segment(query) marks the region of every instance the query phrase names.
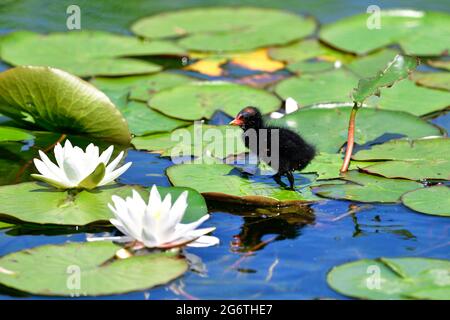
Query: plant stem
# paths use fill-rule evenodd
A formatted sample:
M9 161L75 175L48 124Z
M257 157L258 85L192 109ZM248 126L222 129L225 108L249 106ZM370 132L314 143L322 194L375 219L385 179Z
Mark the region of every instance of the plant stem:
M351 112L349 123L348 132L347 146L345 155L344 159L340 172L343 173L347 172L350 163L350 159L352 155L354 145L355 123L356 114L358 109L358 106L356 102L355 102Z

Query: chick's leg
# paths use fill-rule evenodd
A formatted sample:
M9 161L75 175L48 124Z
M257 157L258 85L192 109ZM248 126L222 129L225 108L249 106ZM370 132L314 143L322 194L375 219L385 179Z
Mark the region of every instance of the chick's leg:
M290 189L293 190L294 190L294 183L295 181L292 171L288 171L287 173L286 171L286 175L289 181L290 185Z

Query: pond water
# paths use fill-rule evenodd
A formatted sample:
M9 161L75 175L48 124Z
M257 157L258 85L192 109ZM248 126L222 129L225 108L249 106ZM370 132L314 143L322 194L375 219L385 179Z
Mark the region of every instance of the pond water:
M280 216L262 216L244 208L235 208L232 213L217 205L211 205L212 218L205 223L206 227L213 226L218 227L213 234L222 240L219 246L199 249L189 248L187 252L195 262L192 269L181 278L167 285L147 291L103 298L125 299L288 299L345 298L329 288L326 282L326 273L334 266L353 260L364 258L411 256L450 259L450 221L446 218L416 213L401 205L358 204L347 201L327 200L311 206L314 216L306 216L293 213ZM143 15L161 11L203 4L207 1L116 1L78 1L81 8L86 11L85 27L125 33L130 22ZM60 8L66 8L70 1L12 1L5 1L0 7L0 28L3 32L20 28L43 32L65 29L60 19L65 19L64 13L57 13ZM59 228L44 230L32 225L24 225L0 230L0 256L27 248L69 241L85 241L87 232L100 234L111 229L97 229L79 230ZM229 3L276 7L314 15L322 22L329 22L348 15L362 12L375 1L273 1L225 1ZM129 150L126 161L133 161L133 166L120 178L119 183L149 186L156 184L162 186L171 185L163 171L172 164L170 160L148 153ZM449 11L448 1L377 1L379 7L408 7L420 9ZM430 121L449 131L450 127L450 117L448 113ZM17 298L17 294L0 287L0 299ZM224 117L219 115L213 122L224 123ZM19 296L25 299L42 299L34 296Z

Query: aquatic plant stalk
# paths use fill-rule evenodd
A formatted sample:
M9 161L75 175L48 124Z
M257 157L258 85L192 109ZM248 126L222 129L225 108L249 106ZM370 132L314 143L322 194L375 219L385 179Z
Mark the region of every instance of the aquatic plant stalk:
M340 172L343 173L347 172L349 167L352 154L354 145L355 125L356 114L359 107L358 106L356 102L355 102L351 112L350 117L348 131L347 146L345 155L343 163Z

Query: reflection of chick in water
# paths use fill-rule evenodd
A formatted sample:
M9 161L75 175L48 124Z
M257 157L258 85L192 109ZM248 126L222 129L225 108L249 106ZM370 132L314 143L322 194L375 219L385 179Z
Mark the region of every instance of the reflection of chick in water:
M307 217L296 214L283 214L275 217L244 217L244 223L241 228L239 235L235 237L233 251L240 252L256 251L264 248L269 243L273 241L288 239L294 239L301 235L301 228L306 225L314 222L314 216Z

